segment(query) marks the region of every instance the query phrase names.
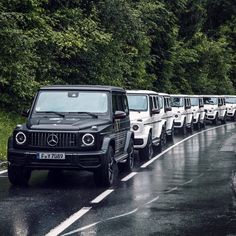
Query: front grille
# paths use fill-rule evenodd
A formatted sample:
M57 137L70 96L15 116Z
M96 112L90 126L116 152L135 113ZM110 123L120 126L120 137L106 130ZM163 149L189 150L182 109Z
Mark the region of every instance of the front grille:
M143 139L134 139L134 145L143 145Z
M44 147L51 148L69 148L78 147L79 144L77 134L75 133L64 133L42 132L31 132L29 135L29 146L34 147L41 147L46 148ZM52 136L53 136L56 142L50 144L50 142L48 142Z

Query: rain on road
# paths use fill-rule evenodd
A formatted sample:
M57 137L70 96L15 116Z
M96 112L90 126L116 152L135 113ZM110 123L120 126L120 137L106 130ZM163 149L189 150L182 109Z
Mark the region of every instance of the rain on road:
M9 184L6 173L0 175L0 235L77 235L201 235L236 235L236 201L233 182L235 181L236 163L235 149L236 139L236 124L231 123L218 127L208 126L206 130L188 137L176 136L173 144L169 144L165 152L156 156L151 163L141 163L137 161L134 173L121 173L115 187L108 189L95 187L92 174L85 172L65 172L59 176L52 176L45 171L34 171L28 187L13 187Z

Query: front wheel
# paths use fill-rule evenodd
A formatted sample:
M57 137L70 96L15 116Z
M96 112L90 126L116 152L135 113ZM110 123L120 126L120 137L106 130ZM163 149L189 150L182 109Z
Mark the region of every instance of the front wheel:
M218 125L219 117L218 119L218 114L216 114L216 116L214 120L213 119L213 124L216 125Z
M10 181L12 185L18 185L20 186L27 185L29 180L31 176L31 170L24 168L26 167L13 166L9 164L8 165L8 175L9 181Z
M128 149L128 156L125 163L124 164L124 168L126 171L131 172L133 170L134 166L134 143L132 138L130 141L130 143Z
M116 181L117 177L117 164L114 159L114 151L112 147L113 146L109 146L107 152L107 153L102 162L102 166L97 170L94 173L94 180L97 186L109 187L113 185Z
M152 136L150 132L149 134L146 146L142 149L139 151L141 159L145 160L149 160L152 159L154 151L153 150Z
M223 119L222 121L221 119L221 124L226 124L226 114Z
M187 131L186 122L184 120L183 126L181 128L181 134L186 135Z

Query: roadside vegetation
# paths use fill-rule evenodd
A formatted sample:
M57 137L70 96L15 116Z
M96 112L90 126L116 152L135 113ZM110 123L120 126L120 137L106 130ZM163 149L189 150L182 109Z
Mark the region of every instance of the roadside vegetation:
M22 117L17 114L12 112L8 112L1 110L0 111L0 151L0 161L2 161L6 160L6 149L8 137L11 135L13 128L15 128L16 125L23 122L24 120Z
M18 111L29 107L35 92L41 85L56 84L106 84L120 86L129 89L152 89L160 92L194 94L235 94L236 80L236 0L178 0L174 1L170 0L69 0L0 0L0 109L11 111ZM17 123L18 118L11 114L2 113L0 123L0 145L1 155L5 155L4 145L12 127Z

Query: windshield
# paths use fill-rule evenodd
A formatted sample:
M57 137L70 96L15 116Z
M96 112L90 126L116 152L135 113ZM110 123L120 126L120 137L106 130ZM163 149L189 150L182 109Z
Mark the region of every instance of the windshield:
M132 110L143 111L147 111L148 107L148 105L147 96L145 95L129 95L127 96L128 98L129 108L132 112Z
M217 98L206 97L202 98L204 99L204 104L209 105L217 105Z
M184 102L183 104L183 98L179 97L171 97L171 106L174 107L183 107Z
M194 106L199 106L199 99L197 98L190 98L191 102L191 105Z
M83 114L90 113L103 114L108 112L108 97L106 92L76 91L41 91L38 96L34 109L33 113L55 113L53 114L62 113L79 113Z
M227 104L236 104L236 97L227 97L225 100Z

